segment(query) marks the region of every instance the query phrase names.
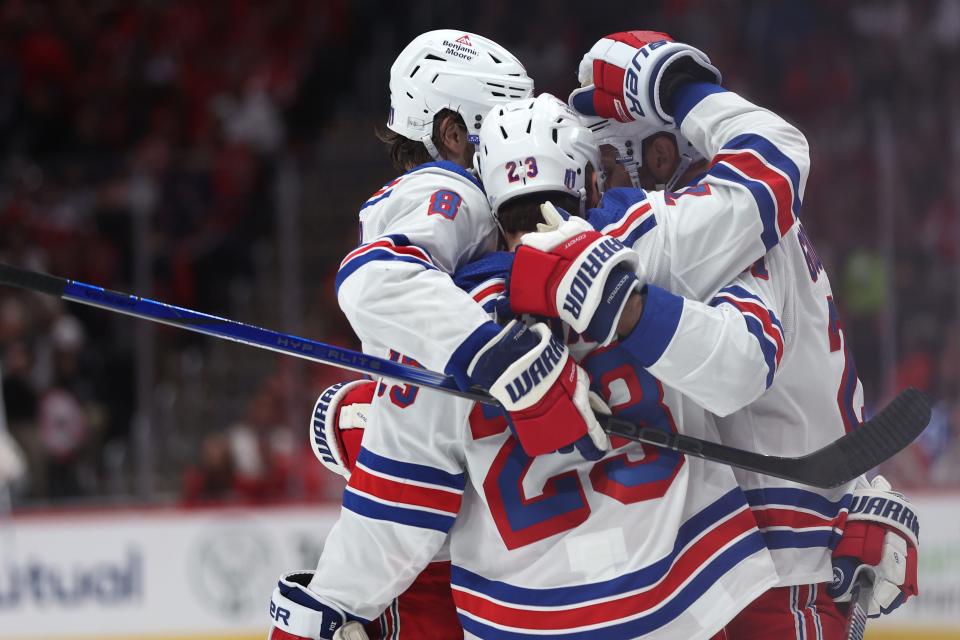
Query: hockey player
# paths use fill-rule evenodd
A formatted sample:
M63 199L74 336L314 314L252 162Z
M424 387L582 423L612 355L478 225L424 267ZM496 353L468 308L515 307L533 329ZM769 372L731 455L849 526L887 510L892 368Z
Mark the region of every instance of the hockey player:
M474 34L444 30L421 34L402 51L391 69L391 106L386 136L395 164L406 173L385 185L360 208L361 246L346 256L335 280L340 304L368 353L447 370L464 387L476 384L488 389L510 410L512 428L528 453L545 453L573 444L584 456L598 458L609 443L589 407L587 377L543 325L529 329L516 323L504 329L490 320L479 305L455 286L449 276L460 266L496 247L497 231L478 180L468 172L482 120L491 105L532 95L532 82L514 56L495 43ZM328 608L320 599L315 610L295 609L289 597L287 606L275 610L288 613L275 636L288 632L306 637L334 632L323 619L332 612L369 610L345 601ZM353 500L348 494L345 507L367 515L384 515L375 501ZM413 404L419 389L390 389L389 398L402 408ZM429 525L445 533L452 521L448 514L428 518ZM535 383L520 387L509 382L534 370ZM422 568L424 546L410 556ZM301 584L288 586L289 594L304 588ZM461 482L440 474L445 483ZM338 628L346 618L336 612Z
M378 617L364 627L366 638L361 635L357 623L347 628L356 638L346 640L405 638L458 638L463 636L451 593L449 552L445 545L406 590L390 603ZM310 445L320 463L330 471L349 479L360 451L362 439L371 411L371 404L378 391L382 396L387 385L371 380L355 380L335 384L324 391L317 399L310 424Z
M665 384L676 386L717 414L723 442L776 455L798 455L817 448L857 427L862 418L862 393L823 266L797 217L807 169L761 136L729 136L747 111L744 101L714 85L703 54L654 32L626 32L602 38L585 57L580 69L581 88L571 95L571 104L586 114L605 116L634 126L634 134L612 140L620 150L633 150L642 160L623 154L634 182L670 183L687 170L684 161L699 152L712 159L705 176L694 185L664 196L666 201L715 192L717 183L738 188L754 199L763 221L762 237L770 252L743 276L751 286L724 287L707 299L711 309L652 287L647 289L643 319L621 344ZM888 613L916 591L917 519L904 501L882 478L831 491L813 489L738 469L737 474L776 560L782 587L767 593L730 625L731 637L845 637L842 617L829 597L848 602L855 575L862 570L874 573L877 584L869 614ZM739 311L757 342L753 346L757 367L718 380L708 365L723 355L717 346L729 328L706 331L702 321L723 316L736 324ZM645 91L659 66L683 65L688 81L652 91ZM640 252L662 250L652 238L632 245ZM678 145L661 133L679 127ZM639 275L657 283L656 269ZM606 230L621 223L600 220ZM530 302L524 291L517 291L518 299ZM652 202L650 217L661 215Z
M392 466L388 464L384 467L380 467L385 462L370 455L370 462L373 467L378 467L373 469L373 475L383 476L384 475L390 476L388 469L399 475L394 477L404 478L409 482L411 476L403 475L405 473L412 473L412 470L401 465L396 465ZM374 515L375 509L367 505L364 508L370 507L367 512L367 516L380 520L389 520L392 518L390 517L411 519L412 517L409 511L409 503L407 503L407 512L402 509L397 513L382 509L379 515ZM638 237L644 234L640 233L636 233L642 228L647 229L652 225L644 225L645 221L640 219L643 215L637 215L630 218L622 225L624 232ZM445 486L449 487L448 482L454 483L454 487L462 481L462 478L458 479L460 480L447 478L446 476L428 473L424 476L416 475L418 476L413 479L420 482L426 482L427 485L432 484L425 479L430 477L436 485ZM410 395L416 392L410 388L393 388L390 394L391 402L398 401L394 403L399 405L405 402L404 398L409 399ZM525 159L520 159L521 163L526 174L519 179L528 179L534 177L537 173L536 163L527 163ZM449 522L448 522L442 518L433 518L435 519L417 520L423 524L428 520L431 521L436 529L438 524L440 527L449 526ZM375 486L367 487L375 491L373 495L381 495L376 493L376 491L387 491L390 485L379 482L374 482ZM302 593L295 584L287 584L288 593L292 594L297 593ZM332 571L327 572L328 576L332 578L337 572L334 567ZM449 443L442 441L440 448L449 447ZM446 500L446 506L448 509L447 513L449 514L450 500ZM427 505L428 508L436 509L437 505L433 504L434 505ZM322 580L318 583L315 579L315 583L322 588ZM418 549L410 549L411 553L414 555ZM394 433L394 431L388 430L383 430L387 433ZM418 471L429 471L429 469L418 469ZM452 412L449 416L455 416L456 412ZM334 610L328 607L327 611L333 612ZM400 520L409 525L410 523L405 520ZM718 186L718 192L723 190ZM388 538L391 532L386 532ZM417 503L422 507L425 506L421 503ZM418 518L424 514L417 514ZM406 407L411 407L411 404L407 404ZM756 215L755 208L752 212ZM568 481L565 485L571 485ZM553 485L554 490L556 493L555 485ZM439 403L442 401L438 400L436 401ZM419 525L410 525L414 527ZM415 507L413 510L418 511ZM637 214L637 211L632 212ZM543 504L540 502L536 504ZM641 206L636 209L642 208Z
M526 456L503 415L457 398L388 384L371 399L371 416L345 495L343 516L329 536L316 574L307 587L285 578L274 596L273 609L294 627L307 617L316 621L296 627L302 637L324 637L327 621L343 622L344 612L370 619L407 586L439 549L449 529L454 597L467 637L526 637L567 634L587 638L665 637L707 639L717 632L735 612L776 581L773 568L750 511L730 469L622 441L600 460L588 460L576 453ZM529 129L531 137L547 145L524 170L542 176L544 187L559 188L579 199L585 196L588 164L596 165L592 136L560 101L545 96L512 107L488 127L519 136ZM616 412L670 430L681 420L688 432L715 437L702 409L664 392L648 374L626 367L610 349L597 352L590 365L613 375L598 378L597 388L615 403ZM496 295L497 285L475 269L473 295L479 302ZM509 182L509 167L501 176Z
M407 176L421 177L420 169L385 187L360 214L365 240L393 230L407 231L376 242L368 242L345 260L338 278L341 302L361 336L380 334L379 344L395 342L408 345L407 350L432 367L437 367L438 354L447 350L459 322L478 326L449 358L448 370L464 382L485 382L513 412L512 425L525 452L537 454L576 442L581 453L596 458L606 439L590 437L590 426L568 413L558 420L556 406L571 406L564 394L582 398L586 380L557 342L542 328L530 331L513 324L503 331L477 320L472 308L451 295L449 309L444 271L489 247L475 240L484 234L440 235L461 227L442 224L471 221L462 214L477 208L468 180L460 180L453 195L423 187L423 181L408 181ZM341 623L346 612L367 618L380 612L401 587L405 587L432 556L451 524L466 478L449 470L463 468L446 457L454 440L439 440L421 437L418 446L429 444L434 457L424 453L424 460L440 463L393 464L399 460L371 452L359 467L370 472L353 475L345 500L345 516L331 534L329 545L335 547L346 540L364 550L393 539L406 553L391 553L379 570L389 575L389 593L372 593L362 580L369 572L355 570L347 554L326 554L308 590L296 581L312 580L306 575L285 583L276 598L274 618L288 629L327 630L323 614ZM452 420L460 414L454 399L402 385L391 387L379 404L384 422L403 425L408 421L433 423L440 417ZM438 77L430 67L445 50L422 55L422 64L395 64L393 77L397 80L392 127L418 120L404 107L406 99L432 92L431 83ZM727 281L763 253L764 245L751 235L754 244L745 251L724 253L730 263L718 258L708 271L718 283ZM524 354L535 371L552 368L549 376L535 385L513 385L502 354L511 349ZM561 494L560 498L533 500L534 511L551 522L529 525L541 535L571 520L569 515L553 516L550 505L574 505ZM742 206L731 208L728 221L718 216L718 228L757 226L757 213L747 198ZM405 547L395 523L430 530L437 539ZM372 443L395 453L395 441L406 437L404 428L377 429L387 444ZM522 158L511 176L522 182L537 176L538 167ZM413 482L427 485L406 503L398 499L397 489ZM397 195L415 193L418 186L429 203L424 210ZM411 244L411 238L436 242L436 255L429 255ZM624 227L630 237L649 226L635 218ZM758 124L784 129L788 136L794 130L775 118L767 118ZM310 602L313 592L321 597L292 614L291 597ZM530 333L537 335L539 353L530 358ZM567 489L579 487L568 474L560 486ZM470 350L483 348L482 357L468 359ZM419 451L412 446L408 455L393 454L407 460ZM622 249L605 250L622 261ZM427 299L414 295L421 287L430 293ZM539 424L557 427L548 431L528 427ZM506 371L499 386L493 376L499 371ZM366 519L363 527L356 524L352 513ZM513 80L500 79L498 93ZM606 273L614 271L615 260L608 260ZM589 422L588 412L577 408L576 412ZM422 406L430 406L430 413L419 415ZM391 353L392 357L410 359L410 355ZM557 483L549 482L547 489L555 493ZM503 54L489 56L499 64ZM532 391L542 399L539 403L531 399ZM558 383L568 388L555 394ZM581 505L577 518L587 513ZM722 232L712 236L721 243ZM537 410L553 405L547 412ZM526 398L516 391L527 391Z

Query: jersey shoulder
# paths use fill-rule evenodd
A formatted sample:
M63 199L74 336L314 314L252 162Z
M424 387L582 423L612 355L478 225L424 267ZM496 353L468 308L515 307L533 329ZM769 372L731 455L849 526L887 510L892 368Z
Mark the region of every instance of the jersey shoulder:
M642 189L626 188L613 188L605 193L598 207L591 209L587 212L587 220L597 230L605 234L618 239L624 244L631 247L657 224L651 197L658 197L657 193L648 193Z
M401 175L387 183L372 195L361 207L362 212L369 208L395 208L402 209L418 206L422 203L429 208L429 213L448 218L453 220L463 207L482 210L489 208L481 183L467 170L452 162L446 161L440 161L422 164Z

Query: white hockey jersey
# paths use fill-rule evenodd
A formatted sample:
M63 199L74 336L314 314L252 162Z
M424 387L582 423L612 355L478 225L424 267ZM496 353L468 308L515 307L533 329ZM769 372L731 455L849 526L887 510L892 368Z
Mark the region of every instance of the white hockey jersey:
M385 357L400 353L432 370L445 370L451 356L478 328L487 325L494 333L500 330L470 297L454 285L450 276L457 268L497 247L497 228L481 186L474 176L455 163L443 161L423 164L386 184L363 205L360 212L361 244L342 261L335 281L339 304L362 342L364 353Z
M361 455L346 492L342 518L328 538L312 588L360 618L374 617L407 587L434 554L451 528L452 583L462 622L470 637L529 637L570 633L574 637L629 637L708 638L777 579L741 490L729 468L625 443L598 462L586 462L574 454L527 458L507 431L505 422L462 400L404 385L389 385L389 390L375 400ZM632 412L664 429L682 421L685 432L716 439L718 435L702 408L661 386L622 354L608 348L582 361L594 374L595 386L619 412ZM352 281L372 265L381 270L367 284L390 274L391 262L415 263L388 256L354 264L376 245L382 234L403 235L402 247L411 247L409 231L400 225L370 226L379 216L364 217L364 245L344 261L339 277L341 303L367 294L374 304L392 302L405 309L410 300L366 290ZM366 342L380 330L382 351L408 361L416 359L389 347L392 336L383 326L404 321L395 315L377 320L373 335L358 329ZM488 281L475 291L476 303L488 302L504 288ZM425 300L436 310L444 301L437 293ZM347 314L366 314L365 305L357 304ZM409 269L405 285L421 274ZM436 326L424 323L419 332L426 334ZM432 344L437 352L454 341ZM437 261L417 267L428 273Z
M813 451L857 427L862 419L862 392L851 355L841 330L830 286L821 262L797 218L807 174L808 160L806 145L787 125L760 128L755 119L776 117L758 110L737 95L714 89L703 94L682 121L681 130L713 162L703 179L678 193L611 192L590 220L599 228L628 242L642 256L641 277L651 284L641 324L626 345L654 376L717 414L722 443L772 455L798 456ZM822 582L831 580L830 552L842 533L853 483L834 490L823 490L736 470L777 564L781 586ZM753 257L759 244L769 253L736 279L719 282L711 276L736 263L723 253L740 246L743 257ZM710 225L716 210L734 209L735 227L713 236L714 224L698 238L688 230L689 225Z
M501 426L475 427L470 403L430 391L396 384L375 402L362 456L344 498L343 517L329 537L312 588L360 617L374 617L411 581L439 548L452 526L453 583L465 628L478 637L530 637L570 632L570 637L707 637L744 604L775 582L763 546L757 547L756 524L726 467L650 452L631 444L592 464L560 453L528 460ZM434 164L401 177L372 199L362 219L364 244L345 259L337 279L340 302L369 352L417 360L434 369L444 367L488 320L470 296L452 293L446 274L492 245L493 220L466 218L465 226L442 225L481 207L482 195L465 173ZM646 194L598 226L634 245L655 245L664 261L646 274L689 297L707 299L791 231L806 172L803 136L776 116L731 95L705 98L731 108L711 118L693 109L684 124L701 119L722 132L702 136L718 150L738 139L796 152L797 180L786 183L796 202L769 196L769 204L756 191L769 188L728 179L720 168L699 187L676 194ZM613 362L616 348L597 355L614 371L596 372L597 382L619 412L629 410L637 399L663 423L667 413L687 433L711 438L712 426L701 408L678 402L633 364ZM739 343L749 363L754 347L741 336ZM389 194L417 194L385 207ZM750 161L737 166L752 176L757 169ZM678 224L664 224L673 212Z
M409 585L449 535L454 600L467 638L667 638L690 640L710 638L752 600L777 582L773 564L742 491L730 468L622 441L600 461L587 461L573 453L526 457L498 411L444 394L394 385L374 400L362 450L344 495L342 517L329 536L311 588L359 617L372 618ZM688 433L716 440L716 428L699 406L663 388L620 349L602 349L581 361L616 412L667 430L682 421ZM497 284L488 282L475 289L479 298Z

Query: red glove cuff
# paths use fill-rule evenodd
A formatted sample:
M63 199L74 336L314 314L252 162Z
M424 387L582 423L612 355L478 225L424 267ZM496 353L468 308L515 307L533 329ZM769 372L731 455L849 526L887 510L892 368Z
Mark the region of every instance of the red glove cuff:
M546 317L556 317L558 313L556 305L556 293L559 282L556 274L562 274L569 261L551 253L547 253L533 248L521 245L516 252L511 271L509 296L511 310L516 314L528 313Z
M583 231L546 252L523 244L518 248L511 268L510 285L510 305L513 312L519 314L526 313L548 317L558 317L557 298L557 290L571 263L595 241L603 235L598 232L592 231Z
M907 543L907 553L904 583L900 587L903 592L905 599L918 594L918 556L917 549L910 540L901 535L895 528L884 525L874 521L858 521L847 522L842 538L832 554L833 558L849 557L858 558L864 564L874 566L879 565L882 558L884 538L888 532L905 539Z

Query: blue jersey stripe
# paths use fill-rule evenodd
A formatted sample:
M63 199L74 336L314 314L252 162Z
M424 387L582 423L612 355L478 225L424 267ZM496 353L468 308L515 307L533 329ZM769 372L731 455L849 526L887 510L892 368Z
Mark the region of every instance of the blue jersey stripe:
M393 192L393 188L392 187L383 194L379 196L372 198L367 201L360 207L360 211L364 210L364 209L374 205L387 198L391 196Z
M405 262L418 265L428 269L437 269L432 264L414 256L399 254L394 253L385 248L376 248L357 256L341 267L337 273L335 280L335 289L338 293L340 287L346 279L361 267L373 261L382 261Z
M546 636L541 633L530 633L506 631L477 621L460 613L461 623L464 629L482 638L501 638L513 640L541 640L546 637L562 640L618 640L642 636L663 627L684 613L720 579L747 558L764 549L763 540L758 532L749 534L721 553L710 562L671 599L653 613L626 622L584 631L565 633L552 633ZM604 597L598 593L593 597Z
M768 389L771 385L776 371L776 344L771 341L767 336L760 321L751 316L743 315L748 331L757 339L766 363L768 370L766 378L766 386Z
M730 141L722 148L726 150L739 150L750 149L760 154L767 164L772 166L779 170L787 176L793 188L793 196L792 209L794 216L798 217L801 204L800 197L800 172L795 162L781 151L777 146L764 137L754 133L739 135Z
M649 231L657 226L657 220L651 209L649 216L639 225L624 238L621 240L624 245L628 247L633 247L634 244Z
M446 534L454 523L455 517L415 509L383 504L352 492L348 486L344 492L342 504L344 508L365 517L421 528L435 530Z
M415 463L399 461L381 456L361 447L356 461L371 470L397 478L417 481L449 488L459 491L463 491L465 484L465 473L454 474L429 466Z
M764 330L762 322L752 315L747 315L746 311L738 307L734 300L723 297L719 297L712 300L710 305L716 307L722 304L726 304L736 309L744 319L748 332L755 337L758 342L768 369L766 380L766 389L771 386L777 367L776 357L777 353L777 345L774 341L773 336L769 336ZM768 311L766 307L762 308ZM775 323L779 326L779 322Z
M822 547L832 549L839 540L840 534L832 530L801 531L783 530L770 530L762 532L763 539L767 547L772 550L777 549L817 548Z
M748 178L733 170L730 166L723 164L717 164L710 169L707 175L744 186L750 192L757 204L762 225L761 239L767 251L779 243L779 237L776 224L776 210L775 201L767 186L762 182Z
M847 494L837 501L832 501L820 494L799 488L773 487L772 488L752 489L744 492L747 500L751 507L774 506L796 507L816 512L826 518L836 518L841 510L849 508L852 498L852 494Z
M771 317L771 321L782 330L782 325L773 312L759 296L739 285L731 285L720 290L720 293L728 293L738 298L753 300L768 311Z
M650 565L611 580L585 585L542 589L521 587L485 578L464 568L454 565L451 569L451 583L470 589L504 602L532 606L563 606L574 605L594 599L608 597L649 586L660 580L669 570L676 558L691 541L746 504L742 493L739 488L730 491L694 515L679 528L674 546L671 553Z

